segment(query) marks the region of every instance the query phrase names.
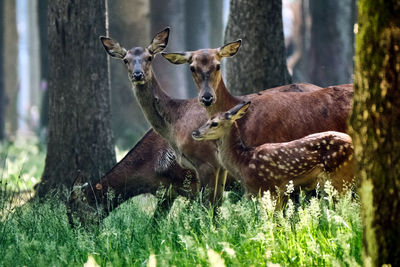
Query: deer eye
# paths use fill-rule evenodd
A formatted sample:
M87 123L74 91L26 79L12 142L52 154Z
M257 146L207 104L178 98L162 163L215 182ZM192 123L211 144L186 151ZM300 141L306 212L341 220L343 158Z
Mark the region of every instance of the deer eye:
M148 62L152 61L152 56L149 56L147 59L147 61L150 61Z
M127 59L123 59L123 62L126 64L128 64L128 60Z
M190 66L190 69L193 73L195 71L195 67L194 66Z
M220 70L220 64L218 64L217 63L216 68L217 71Z
M218 126L218 123L216 122L212 122L210 126L210 128L212 128Z

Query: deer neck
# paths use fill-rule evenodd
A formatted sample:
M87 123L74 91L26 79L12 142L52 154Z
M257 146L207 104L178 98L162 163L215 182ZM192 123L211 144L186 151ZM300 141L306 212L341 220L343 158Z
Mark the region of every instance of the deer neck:
M208 116L211 117L215 115L220 112L223 112L228 110L234 106L240 103L241 101L239 98L234 96L230 94L224 83L224 82L221 76L217 84L217 89L215 90L216 98L216 102L208 108L207 109Z
M136 97L146 118L151 125L157 133L166 138L170 133L173 115L170 109L168 108L174 100L162 89L157 80L152 70L151 79L143 84L132 84L134 91Z
M239 130L235 121L235 123L232 126L231 130L227 132L224 136L217 140L218 155L220 162L227 171L236 177L241 177L241 172L242 166L248 166L251 159L253 148L246 146L242 139L241 139Z

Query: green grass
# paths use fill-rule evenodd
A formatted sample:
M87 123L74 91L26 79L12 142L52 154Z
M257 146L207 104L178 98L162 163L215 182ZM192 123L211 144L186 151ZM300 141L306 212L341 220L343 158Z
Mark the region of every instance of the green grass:
M120 206L100 224L89 231L80 227L72 228L68 225L64 204L51 199L42 202L32 201L20 207L9 207L6 197L0 198L0 206L3 210L0 220L0 266L82 266L89 258L102 266L218 266L218 262L227 266L263 266L277 264L284 266L354 266L361 265L361 239L362 233L359 201L352 198L351 193L339 197L328 185L322 197L305 199L301 197L295 205L290 199L283 211L275 211L275 201L267 194L261 198L233 200L232 195L225 196L222 206L215 210L204 207L200 201L189 201L183 198L177 198L169 214L154 223L152 215L157 200L151 196L142 196L136 197Z
M36 138L30 138L28 139L19 139L14 142L6 142L0 143L0 185L4 190L5 186L8 190L17 191L29 191L33 189L33 187L39 180L43 171L45 158L45 150L42 144L41 146Z

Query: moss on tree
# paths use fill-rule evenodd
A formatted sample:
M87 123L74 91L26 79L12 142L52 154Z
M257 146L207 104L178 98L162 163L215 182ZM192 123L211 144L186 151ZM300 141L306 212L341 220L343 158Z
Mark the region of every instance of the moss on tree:
M350 129L355 147L355 153L358 163L358 176L361 181L360 193L363 205L363 213L364 235L363 240L365 265L378 266L389 263L393 266L400 266L400 156L400 30L400 2L395 0L389 1L375 1L359 0L358 32L356 39L355 74L355 91L353 112L350 119Z

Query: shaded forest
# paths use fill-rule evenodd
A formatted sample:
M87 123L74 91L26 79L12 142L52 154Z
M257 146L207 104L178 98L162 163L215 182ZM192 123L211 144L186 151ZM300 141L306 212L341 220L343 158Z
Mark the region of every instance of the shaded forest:
M317 1L283 1L283 27L269 27L270 20L262 20L262 14L274 12L273 9L280 9L280 0L276 6L257 8L261 15L253 16L254 21L247 21L248 25L253 25L260 19L267 24L252 28L257 31L250 37L250 32L245 35L238 30L225 28L229 20L241 17L234 13L240 11L245 16L245 10L232 0L233 12L229 12L229 1L206 1L200 4L196 2L173 0L166 5L157 1L136 1L121 1L108 3L108 34L128 47L145 45L154 33L169 25L173 29L167 51L188 51L203 48L215 48L240 38L244 40L240 53L226 63L224 74L239 80L246 80L254 86L244 84L248 91L236 90L234 80L228 79L228 86L236 95L268 88L292 82L307 82L321 86L350 83L353 63L348 61L353 55L353 26L355 19L355 1L348 1L340 6L333 0L329 8L316 6ZM4 25L2 30L4 38L2 43L4 54L2 66L7 66L2 73L5 111L1 113L5 120L3 134L12 139L19 133L24 132L36 134L45 140L48 121L47 111L48 87L48 74L47 1L15 1L5 0L2 5ZM115 61L110 61L111 104L112 116L111 124L116 143L124 149L131 147L149 127L134 99L122 65ZM194 97L197 92L189 70L183 66L173 66L163 60L157 60L154 65L157 74L167 92L174 96L181 98ZM279 73L274 74L278 62L282 62L282 58L287 58L289 72L293 78L288 75L282 80L273 77L282 77ZM281 50L279 57L274 58L276 53L273 47L282 47L282 44L273 44L270 40L283 38L283 28L286 51ZM258 33L265 29L269 29L267 46L261 47L262 40L257 40ZM327 47L322 41L337 38L338 42L330 42L332 47ZM255 57L261 61L249 64ZM260 43L260 48L252 49L256 44ZM254 69L250 68L262 65L266 67ZM282 21L282 16L277 16L276 21ZM266 55L262 59L255 53ZM309 44L317 44L322 47L313 47ZM335 28L330 21L326 17L335 22ZM321 58L312 57L310 52ZM22 7L17 10L17 3ZM315 43L311 40L322 40ZM322 14L328 10L330 14ZM22 72L30 74L22 76ZM328 33L325 28L331 29Z
M0 161L2 166L0 186L0 265L80 265L101 266L116 265L179 266L196 265L223 266L273 264L304 266L316 265L377 266L396 266L400 264L399 204L400 174L399 139L400 67L400 5L398 1L372 2L365 0L322 1L314 0L225 0L213 1L107 0L94 2L54 0L1 0L0 5Z

